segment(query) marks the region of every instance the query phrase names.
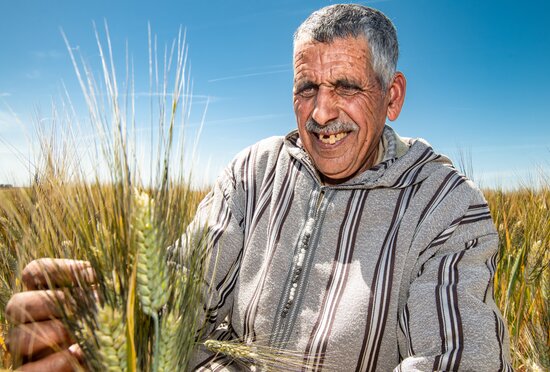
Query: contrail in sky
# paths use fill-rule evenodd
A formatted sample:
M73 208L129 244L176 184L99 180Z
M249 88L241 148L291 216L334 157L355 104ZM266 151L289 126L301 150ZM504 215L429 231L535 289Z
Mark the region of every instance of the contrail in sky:
M277 70L262 72L252 73L222 77L208 80L209 83L227 80L237 79L250 77L268 75L280 73L283 73L292 71L292 69L279 69L281 70Z

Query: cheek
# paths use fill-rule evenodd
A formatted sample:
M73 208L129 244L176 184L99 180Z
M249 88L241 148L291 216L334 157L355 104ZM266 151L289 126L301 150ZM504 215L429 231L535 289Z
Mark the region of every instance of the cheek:
M303 121L307 120L310 115L311 111L311 104L309 104L307 100L299 99L295 98L294 101L294 108L295 114L299 124Z
M346 106L348 113L359 120L367 117L372 116L373 110L372 102L370 102L368 98L364 97L359 98L361 99L352 100L351 102L347 102Z
M360 128L365 129L370 132L381 124L382 126L385 121L385 111L383 114L381 110L381 105L377 104L377 102L372 102L366 98L361 99L348 102L344 110L346 113Z
M299 100L294 99L293 106L296 117L300 117L299 116L302 110L301 109L301 105L299 101Z

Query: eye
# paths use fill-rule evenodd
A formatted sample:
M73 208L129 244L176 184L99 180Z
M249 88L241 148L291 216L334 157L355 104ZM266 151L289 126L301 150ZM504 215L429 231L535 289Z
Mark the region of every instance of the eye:
M351 96L363 91L360 86L357 85L353 83L345 81L341 81L336 83L335 89L337 94L343 96Z
M317 93L318 88L316 85L312 84L304 84L306 85L299 86L296 90L296 94L301 96L302 97L306 98L310 98L316 95Z

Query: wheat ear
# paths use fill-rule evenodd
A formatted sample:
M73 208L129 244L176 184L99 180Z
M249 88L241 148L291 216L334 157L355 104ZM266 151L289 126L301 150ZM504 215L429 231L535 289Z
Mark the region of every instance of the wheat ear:
M105 305L99 309L96 316L97 322L97 328L95 334L99 348L98 350L104 369L108 371L127 371L127 349L125 333L125 328L122 316L116 309L112 309L109 305Z
M135 242L137 247L137 292L143 312L152 317L154 325L155 335L154 342L152 371L157 372L160 338L159 311L168 301L170 294L168 286L168 275L166 262L158 243L157 230L154 225L154 200L150 198L148 194L144 192L140 192L136 190L134 194L134 211L132 219L132 226L135 238Z
M215 353L224 355L235 361L236 363L241 364L247 369L254 371L258 370L265 371L302 371L304 367L303 360L303 353L289 350L275 348L258 343L248 344L238 340L206 340L203 344L207 349ZM323 355L316 355L315 357L322 366L324 371L339 371L338 367L326 362Z
M176 371L178 366L178 334L180 322L172 313L162 318L161 333L159 343L160 352L158 358L158 371L165 372Z
M256 359L258 355L251 346L241 343L229 342L217 340L206 340L203 345L209 350L213 352L223 354L231 358L244 360L248 360L248 361Z
M132 220L132 225L135 236L137 249L137 292L143 312L151 316L157 313L166 303L169 297L167 268L161 249L158 244L157 232L153 224L153 219L154 201L150 199L147 193L136 191L134 195L134 205L135 209Z

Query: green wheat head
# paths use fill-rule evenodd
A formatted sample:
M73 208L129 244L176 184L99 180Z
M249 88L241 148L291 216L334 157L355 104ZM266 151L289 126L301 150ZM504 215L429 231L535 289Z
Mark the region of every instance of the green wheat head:
M96 317L97 327L94 332L98 345L98 352L102 366L107 371L127 371L127 353L126 330L124 320L121 314L118 310L114 309L106 304L98 309Z
M163 372L178 371L178 341L179 343L178 334L181 323L181 319L177 319L172 313L163 318L161 328L159 346L160 352L158 358L159 358L158 365L158 371Z
M156 313L167 303L170 295L166 263L163 252L164 247L159 247L158 231L154 224L154 202L147 193L136 190L134 196L134 212L132 218L132 228L135 239L137 250L137 292L143 312L149 315Z

